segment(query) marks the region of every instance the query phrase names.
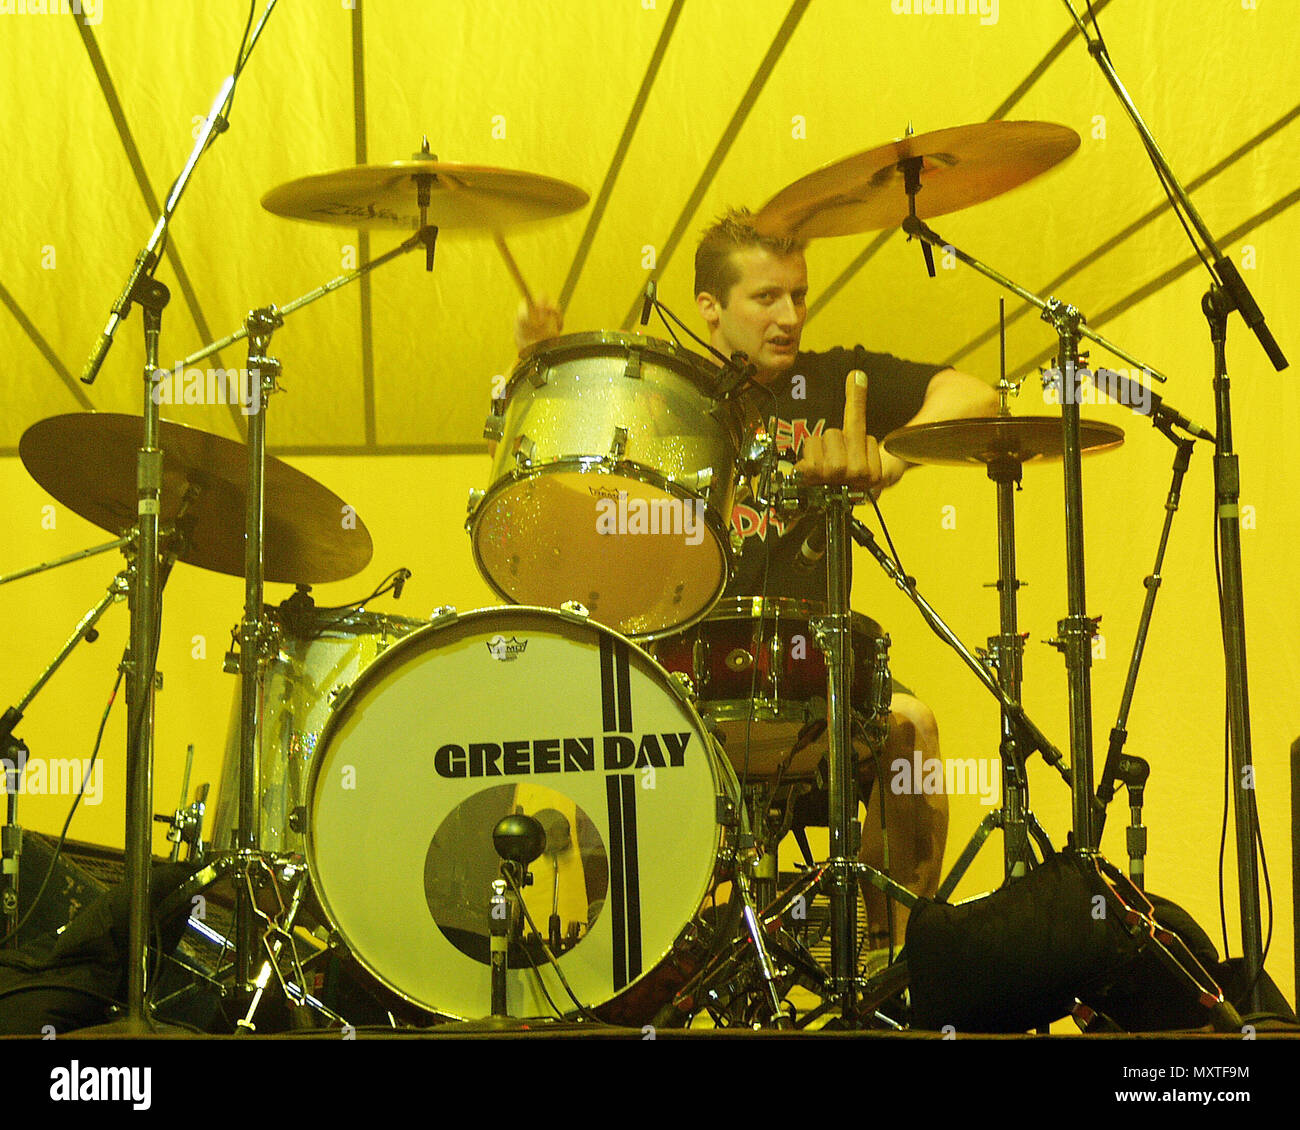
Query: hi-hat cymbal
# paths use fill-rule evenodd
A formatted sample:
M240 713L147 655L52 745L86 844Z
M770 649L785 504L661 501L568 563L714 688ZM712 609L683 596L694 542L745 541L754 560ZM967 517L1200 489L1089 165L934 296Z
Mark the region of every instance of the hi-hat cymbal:
M1025 463L1058 460L1063 456L1063 436L1061 418L1051 416L997 416L943 420L900 428L887 435L882 442L889 453L910 463L953 466L988 465L1004 462ZM1080 425L1080 443L1082 454L1094 454L1122 445L1124 433L1118 426L1085 419Z
M140 416L90 412L50 417L26 429L18 448L27 471L55 499L99 527L120 536L135 524L137 508L136 463L143 432ZM244 444L170 421L161 421L160 445L164 454L160 520L161 528L175 527L187 488L194 487L185 511L188 545L179 560L225 574L243 577L246 492L248 452ZM347 579L364 569L374 553L368 529L340 498L309 476L268 455L265 470L264 577L267 582L322 583Z
M426 223L441 230L470 229L501 231L518 224L551 218L577 210L588 202L588 194L577 186L539 174L415 158L386 164L356 166L293 180L273 188L262 197L262 206L275 214L288 218L358 229L420 229L419 192L420 180L425 178L430 191Z
M777 193L759 212L755 222L760 232L804 239L853 234L900 225L910 214L901 161L920 157L920 190L915 197L917 216L923 220L953 212L998 196L1040 175L1073 153L1081 142L1078 134L1067 126L1041 121L997 121L956 127L905 137L850 157L809 174Z

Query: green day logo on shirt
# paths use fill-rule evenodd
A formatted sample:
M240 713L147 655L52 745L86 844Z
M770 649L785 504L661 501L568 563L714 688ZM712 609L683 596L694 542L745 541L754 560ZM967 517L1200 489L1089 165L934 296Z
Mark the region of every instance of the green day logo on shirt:
M807 418L787 420L775 416L769 420L769 434L774 437L778 454L785 459L797 460L808 436L822 436L826 426L826 418L819 418L811 427ZM765 542L769 528L773 529L778 537L783 537L796 522L787 522L774 512L762 512L757 508L739 502L733 508L731 519L732 526L742 538L747 539L755 535Z

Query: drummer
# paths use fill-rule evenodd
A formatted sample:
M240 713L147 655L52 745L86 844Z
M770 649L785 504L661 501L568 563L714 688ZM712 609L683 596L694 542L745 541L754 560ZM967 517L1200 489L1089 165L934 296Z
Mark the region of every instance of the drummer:
M983 381L943 365L912 362L858 348L812 353L799 348L807 311L808 278L803 242L760 235L748 210L736 208L705 230L695 256L695 301L713 347L727 356L742 350L757 369L756 379L773 393L771 430L780 451L810 483L842 484L877 493L897 483L912 466L880 448L878 440L898 427L951 418L994 415L998 404L995 392ZM826 569L801 563L817 517L809 514L790 521L737 504L731 519L744 544L726 595L828 601ZM879 868L884 858L879 809L883 797L889 841L889 874L917 894L931 897L939 886L948 820L948 800L942 793L895 794L886 781L871 790L860 859ZM924 702L895 686L884 766L920 755L927 766L940 758L939 732L933 712ZM514 335L520 350L562 332L562 312L544 298L534 306L521 305ZM864 888L873 949L889 944L885 900L873 886ZM907 911L894 905L894 940L901 943ZM864 787L874 772L870 758L862 757Z

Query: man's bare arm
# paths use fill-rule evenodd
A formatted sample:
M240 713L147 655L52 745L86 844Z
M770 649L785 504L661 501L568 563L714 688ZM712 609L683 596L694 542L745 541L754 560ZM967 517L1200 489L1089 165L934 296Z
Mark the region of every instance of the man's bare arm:
M922 406L906 426L911 426L942 420L970 417L983 417L995 415L998 409L998 396L995 390L983 380L950 367L937 373L929 381ZM884 485L893 485L913 465L889 453L882 446L880 456Z

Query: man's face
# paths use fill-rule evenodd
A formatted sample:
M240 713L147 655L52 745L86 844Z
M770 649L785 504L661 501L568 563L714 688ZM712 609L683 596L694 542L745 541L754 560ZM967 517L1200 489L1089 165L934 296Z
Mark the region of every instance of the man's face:
M712 345L728 356L740 349L757 366L759 379L770 380L793 367L806 317L807 269L802 251L780 256L761 247L749 247L732 251L732 262L740 272L739 280L731 287L724 307L720 297L704 293L697 297L697 305L710 331Z

